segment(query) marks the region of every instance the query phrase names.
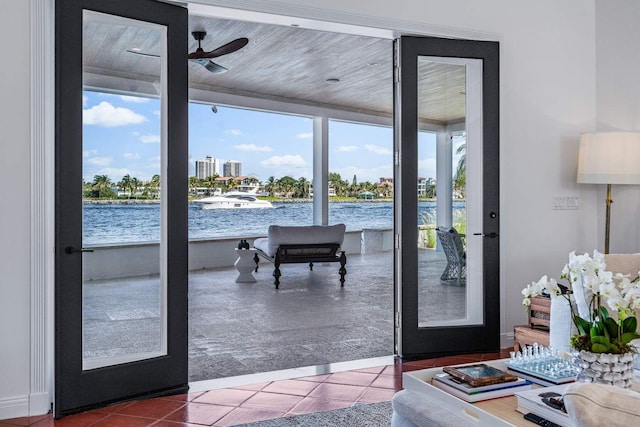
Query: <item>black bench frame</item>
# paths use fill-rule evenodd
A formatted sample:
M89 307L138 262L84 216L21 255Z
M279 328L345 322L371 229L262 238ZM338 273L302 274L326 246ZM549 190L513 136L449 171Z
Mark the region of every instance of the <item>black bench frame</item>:
M341 287L344 286L346 271L346 256L344 250L337 254L340 244L335 243L327 243L323 244L282 244L278 246L275 256L271 257L260 249L256 249L254 260L256 264L255 272L258 272L259 256L274 264L274 270L273 275L275 279L274 283L277 290L280 284L279 277L281 276L280 265L288 263L309 263L310 270L313 270L313 262L340 262L340 267L339 271Z

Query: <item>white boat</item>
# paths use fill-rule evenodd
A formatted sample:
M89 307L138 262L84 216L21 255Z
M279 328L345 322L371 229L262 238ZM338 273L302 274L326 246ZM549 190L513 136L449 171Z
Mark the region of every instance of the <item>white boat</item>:
M231 192L195 200L196 203L199 203L202 209L264 209L273 208L273 205L268 201L258 199L254 194L239 192Z

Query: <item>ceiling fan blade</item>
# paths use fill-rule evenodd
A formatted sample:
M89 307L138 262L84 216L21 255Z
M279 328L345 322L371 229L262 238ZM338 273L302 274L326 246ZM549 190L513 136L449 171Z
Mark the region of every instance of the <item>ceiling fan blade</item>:
M205 58L198 58L194 59L191 59L191 61L200 65L201 65L209 71L214 74L220 74L225 72L229 70L228 69Z
M194 59L205 58L209 59L214 58L228 54L232 53L242 48L247 45L249 40L246 38L238 38L209 52L198 52L190 53L188 57L190 59Z
M152 54L130 49L125 50L130 53L132 53L138 55L150 57L154 57L159 58L160 56L161 55Z

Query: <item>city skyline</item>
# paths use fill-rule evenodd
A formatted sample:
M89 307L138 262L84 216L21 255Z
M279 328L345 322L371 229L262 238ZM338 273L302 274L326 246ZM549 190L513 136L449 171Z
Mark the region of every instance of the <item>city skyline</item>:
M221 164L230 160L241 161L243 176L254 175L264 182L271 176L278 178L286 176L311 180L313 176L313 118L218 106L215 114L210 105L189 103L189 176L195 176L195 162L209 156L220 160ZM159 99L144 98L85 91L83 98L83 178L90 183L95 175L108 175L115 183L127 174L145 182L160 171L160 126ZM393 176L393 128L334 121L329 122L329 171L340 174L343 180L351 181L355 175L358 181L378 182L380 178ZM427 178L435 177L435 135L421 132L419 136L420 154L418 174Z

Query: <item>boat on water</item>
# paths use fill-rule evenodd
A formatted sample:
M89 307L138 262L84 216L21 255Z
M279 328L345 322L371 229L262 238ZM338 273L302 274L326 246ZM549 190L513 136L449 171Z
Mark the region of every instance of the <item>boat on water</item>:
M273 205L268 201L259 199L253 194L242 192L230 192L213 196L194 201L199 204L202 209L266 209L273 208Z

